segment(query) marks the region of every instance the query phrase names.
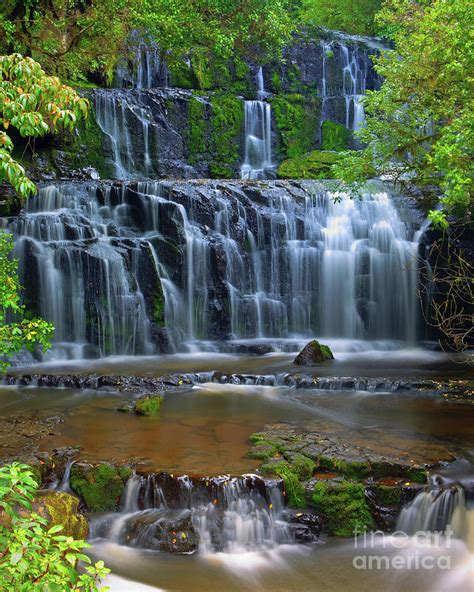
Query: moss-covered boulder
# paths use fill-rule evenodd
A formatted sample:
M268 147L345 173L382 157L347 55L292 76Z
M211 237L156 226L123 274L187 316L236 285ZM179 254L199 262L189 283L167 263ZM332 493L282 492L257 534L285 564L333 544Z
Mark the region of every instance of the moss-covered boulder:
M32 511L47 519L49 527L58 525L62 525L63 529L60 534L73 537L75 539L86 539L89 531L86 518L78 512L79 504L78 498L68 493L49 491L39 492L32 506Z
M293 363L296 365L315 365L323 363L334 358L331 349L326 345L321 344L316 340L310 341L296 357Z
M76 463L71 467L70 484L71 489L79 496L88 510L94 512L101 512L112 511L118 509L122 495L124 491L126 482L132 471L127 468L117 468L107 463L92 464L86 463Z
M339 161L341 157L337 152L316 150L300 156L284 160L280 165L278 169L278 177L282 179L328 179L333 178L331 171L331 166Z
M275 475L283 479L285 489L284 490L288 506L292 508L305 508L306 506L305 488L297 472L296 468L287 462L282 460L265 464L260 468L261 472L268 475Z
M139 398L135 403L135 407L134 409L136 414L144 416L153 416L158 414L164 397L159 395L150 395Z
M318 480L313 483L310 492L310 498L312 507L323 516L324 524L324 530L330 535L346 537L353 536L356 530L360 532L375 529L375 523L370 511L368 500L362 483L342 480Z
M348 145L351 135L351 131L342 124L327 120L322 123L322 139L321 146L322 150L337 151L343 151L348 149Z

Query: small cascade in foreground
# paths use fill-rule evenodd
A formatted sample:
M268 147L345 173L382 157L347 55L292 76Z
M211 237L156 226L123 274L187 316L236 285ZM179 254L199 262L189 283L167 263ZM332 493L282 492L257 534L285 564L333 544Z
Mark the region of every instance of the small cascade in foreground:
M474 553L474 465L466 460L458 460L444 468L431 474L427 489L419 493L413 501L401 511L397 524L397 529L410 535L421 532L442 533L463 540L470 553Z
M264 179L274 175L271 174L274 168L272 161L271 144L271 105L266 99L268 95L265 90L262 67L257 74L257 100L245 101L245 157L244 162L241 168L241 179Z
M203 554L219 552L234 553L271 549L278 545L296 543L301 530L297 524L289 524L284 519L284 495L281 481L263 479L254 475L191 478L187 476L176 477L165 473L143 476L134 475L128 481L121 512L98 517L92 524L92 537L105 538L122 545L175 553L192 553L198 551Z

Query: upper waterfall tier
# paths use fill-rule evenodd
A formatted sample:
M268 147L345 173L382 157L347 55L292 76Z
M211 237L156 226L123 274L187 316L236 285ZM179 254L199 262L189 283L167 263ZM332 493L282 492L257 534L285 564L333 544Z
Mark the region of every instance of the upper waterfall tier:
M71 356L149 353L178 346L184 340L318 335L332 337L415 340L417 329L418 245L416 228L382 186L374 184L357 199L331 193L331 184L320 182L290 182L161 181L120 184L100 183L67 183L42 187L38 196L28 202L23 212L8 224L15 236L16 250L29 307L55 325L58 348Z
M331 121L346 127L351 132L357 131L364 123L363 96L367 90L377 88L380 82L373 68L371 56L381 48L364 40L328 34L315 40L305 35L285 49L283 61L265 65L259 69L253 64L243 64L239 71L232 63L221 64L221 68L207 72L204 83L199 82L191 60L182 62L179 69L167 69L160 59L157 48L138 44L128 70L121 68L118 74L119 88L94 90L93 97L98 133L102 133L100 154L95 160L102 163L99 172L102 177L128 179L176 177L247 178L260 178L274 175L273 167L285 159L302 155L317 148L332 149L331 129L325 138L324 121ZM358 141L349 134L346 147L358 147Z

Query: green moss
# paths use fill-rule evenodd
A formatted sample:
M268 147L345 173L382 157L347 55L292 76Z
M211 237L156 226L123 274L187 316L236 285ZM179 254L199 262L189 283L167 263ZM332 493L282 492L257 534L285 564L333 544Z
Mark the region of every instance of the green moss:
M346 476L350 478L360 479L364 479L370 476L370 468L368 463L355 461L351 462L335 457L323 456L318 459L319 468Z
M168 65L169 75L170 73L170 86L180 88L189 89L196 88L197 82L193 70L183 59L172 63Z
M57 492L38 493L33 510L41 515L47 514L48 526L51 527L58 525L62 525L63 529L59 534L83 540L87 538L88 534L88 523L84 516L78 513L79 500L74 496L67 493ZM41 508L44 507L45 513Z
M322 125L322 141L321 146L322 150L343 151L347 149L351 133L344 125L331 121L324 121Z
M297 453L292 456L291 461L291 468L297 475L300 480L303 481L310 479L312 476L316 466L315 462L302 454Z
M247 454L248 457L254 459L267 460L273 457L278 453L276 447L266 443L259 443L249 450Z
M239 164L239 149L243 132L244 116L244 111L243 102L231 95L214 95L211 99L211 106L212 108L210 126L210 150L212 157L212 164L214 172L218 175L231 171L231 166Z
M105 463L94 465L82 463L76 463L71 468L70 485L72 490L80 496L88 510L95 512L102 512L115 510L118 506L125 487L124 482L117 469L110 465Z
M388 506L399 505L402 500L402 488L398 486L377 485L375 489L376 495L378 500L380 504L384 506Z
M289 159L282 162L278 170L278 177L284 179L327 179L332 178L331 166L339 161L340 157L336 152L314 151L301 156Z
M159 395L153 395L139 398L135 404L135 411L138 415L149 416L153 416L158 414L163 400L164 398Z
M161 328L165 326L165 301L161 283L162 282L158 279L157 287L155 291L154 299L153 314L153 319L156 326Z
M284 461L280 462L268 463L259 468L262 472L276 475L283 479L286 493L288 506L296 508L302 508L306 507L305 490L296 471L289 463Z
M234 170L230 167L222 164L216 163L211 163L209 166L209 174L210 178L217 179L229 179L235 177Z
M399 477L408 481L412 481L418 483L426 483L426 469L418 467L401 464L381 460L379 461L371 461L371 471L374 479L379 479L387 477Z
M346 537L353 536L356 529L360 531L373 529L375 525L368 506L363 484L344 481L339 482L331 481L318 481L312 490L311 501L314 508L323 515L325 529L329 535Z
M278 159L282 160L301 156L315 147L317 131L319 125L320 101L317 97L298 94L276 96L271 99L278 141Z
M207 106L204 100L192 97L190 101L189 106L189 159L190 163L194 163L203 159L208 151L207 140Z
M272 89L275 94L280 94L282 90L282 82L280 76L276 70L274 70L271 75Z

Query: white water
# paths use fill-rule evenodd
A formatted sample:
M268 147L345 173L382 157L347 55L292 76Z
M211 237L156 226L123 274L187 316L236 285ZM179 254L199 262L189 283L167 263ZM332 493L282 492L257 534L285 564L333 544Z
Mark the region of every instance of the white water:
M257 75L257 100L245 101L245 155L244 162L241 168L241 179L265 179L274 167L272 160L271 119L271 104L265 100L269 94L265 91L262 67L260 68Z

